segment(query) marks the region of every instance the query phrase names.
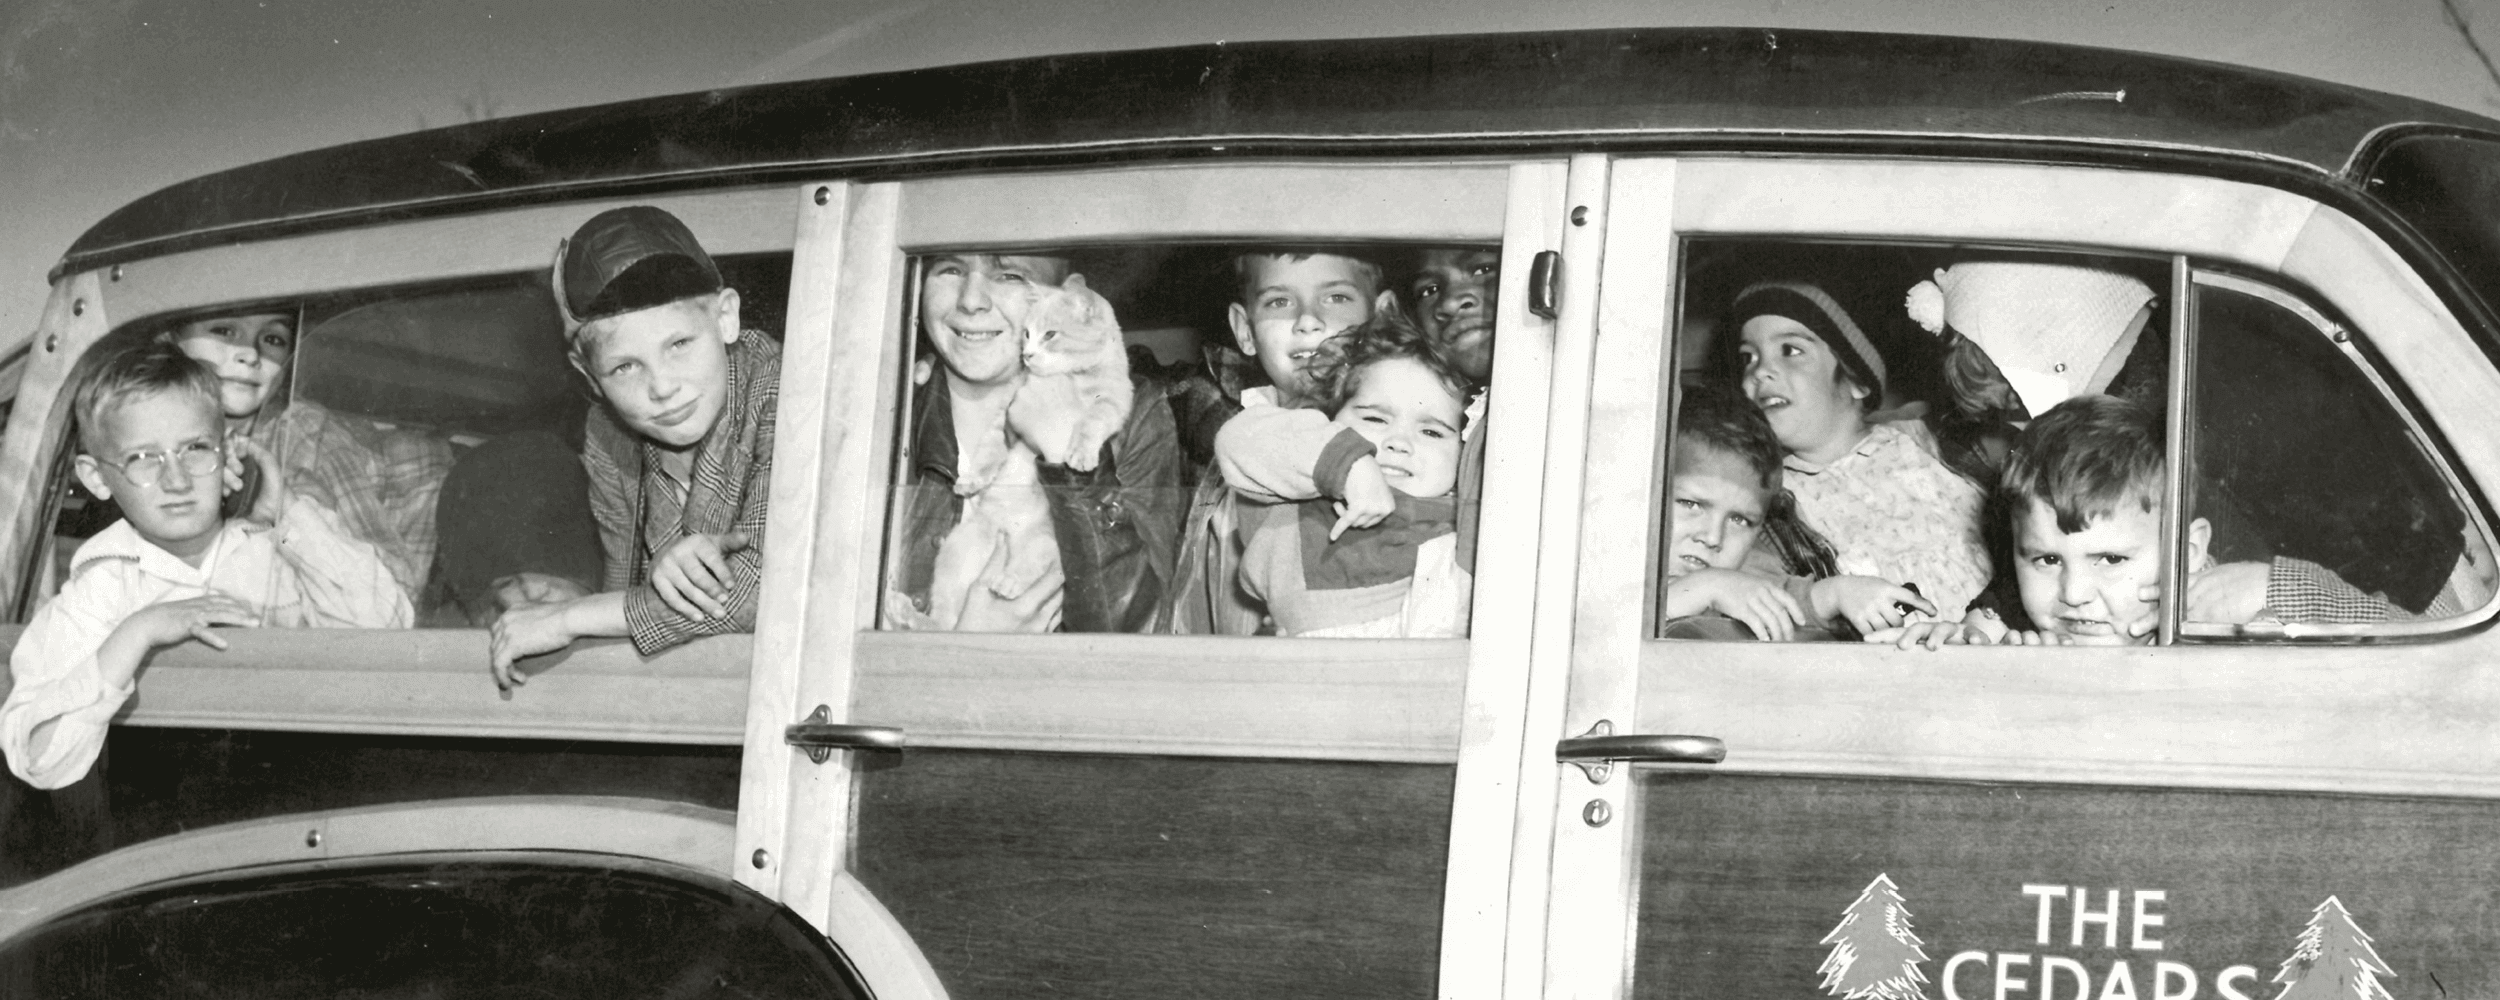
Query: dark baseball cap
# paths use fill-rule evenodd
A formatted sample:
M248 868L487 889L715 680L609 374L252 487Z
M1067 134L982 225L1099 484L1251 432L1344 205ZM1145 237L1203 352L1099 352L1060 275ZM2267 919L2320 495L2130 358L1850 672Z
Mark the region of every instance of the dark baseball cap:
M670 213L652 206L630 206L604 211L585 222L562 247L553 276L558 303L573 324L581 324L719 290L723 284L716 265L685 225Z

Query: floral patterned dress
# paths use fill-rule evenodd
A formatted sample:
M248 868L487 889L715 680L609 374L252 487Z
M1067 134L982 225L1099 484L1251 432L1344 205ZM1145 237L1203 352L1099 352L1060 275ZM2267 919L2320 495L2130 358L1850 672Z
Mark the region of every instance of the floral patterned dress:
M1922 423L1903 421L1876 424L1851 452L1827 466L1817 466L1791 454L1785 461L1785 486L1796 496L1801 517L1835 547L1840 573L1876 577L1897 583L1915 583L1946 620L1958 620L1991 578L1990 560L1981 530L1982 489L1951 470L1939 457L1936 443Z

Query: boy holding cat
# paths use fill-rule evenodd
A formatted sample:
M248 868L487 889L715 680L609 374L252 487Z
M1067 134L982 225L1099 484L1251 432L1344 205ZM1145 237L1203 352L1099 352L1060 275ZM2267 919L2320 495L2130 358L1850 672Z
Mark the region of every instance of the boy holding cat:
M1060 434L1034 443L1036 480L1046 498L1060 565L1033 582L1013 587L972 586L960 609L949 608L954 631L1153 632L1163 629L1181 499L1177 439L1163 388L1141 373L1130 376L1133 400L1115 432L1088 456L1072 457ZM1073 411L1085 408L1064 380L1027 379L1023 325L1036 298L1067 280L1069 267L1061 257L951 253L926 260L921 279L921 331L929 351L916 369L905 523L889 606L888 624L911 622L935 609L931 593L945 541L965 518L970 484L961 483L964 450L989 444L975 441L1013 401L1018 411L1032 411L1045 391L1067 390L1070 397L1042 409ZM1011 545L997 545L980 579L1004 576Z
M571 357L597 397L586 422L582 459L605 560L603 590L590 594L563 578L530 574L505 589L516 597L492 626L492 669L506 691L527 679L513 668L517 658L561 649L577 637L630 636L645 656L705 635L752 631L758 602L778 392L778 348L768 336L739 326L739 297L683 222L656 207L635 206L605 211L584 223L560 248L551 278Z

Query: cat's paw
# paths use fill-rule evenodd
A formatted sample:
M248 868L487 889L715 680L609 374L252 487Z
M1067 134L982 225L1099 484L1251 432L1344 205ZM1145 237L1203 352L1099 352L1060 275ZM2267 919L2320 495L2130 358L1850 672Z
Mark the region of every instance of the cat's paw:
M981 474L977 475L960 475L953 485L953 492L960 497L971 497L979 494L985 490L995 478L993 474Z
M1073 435L1064 465L1069 469L1080 472L1092 472L1099 466L1101 452L1108 436L1092 433L1082 428Z

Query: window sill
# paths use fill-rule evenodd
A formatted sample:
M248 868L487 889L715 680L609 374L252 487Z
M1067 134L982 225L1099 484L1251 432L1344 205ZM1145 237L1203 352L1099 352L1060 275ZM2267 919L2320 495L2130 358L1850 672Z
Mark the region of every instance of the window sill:
M531 681L502 699L488 671L488 633L482 630L233 629L221 631L233 647L225 653L193 643L158 651L141 671L139 691L117 721L124 725L503 738L568 739L735 746L742 743L752 636L711 636L645 659L622 639L585 641L524 664ZM23 626L0 627L0 641L12 647Z

